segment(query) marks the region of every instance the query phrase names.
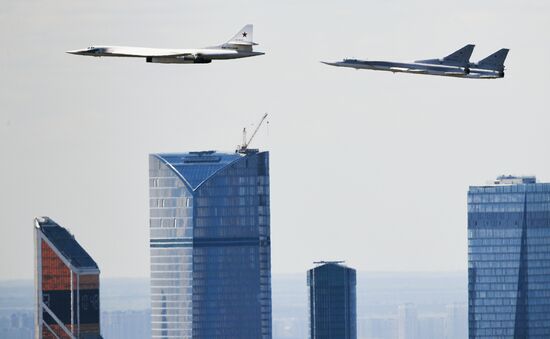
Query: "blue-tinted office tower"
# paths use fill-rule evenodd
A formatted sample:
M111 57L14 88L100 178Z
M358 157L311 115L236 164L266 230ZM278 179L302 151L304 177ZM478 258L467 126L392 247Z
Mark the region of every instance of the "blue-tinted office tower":
M490 185L470 187L468 194L469 300L469 339L485 338L524 338L537 339L550 338L550 183L537 183L534 177L501 176Z
M307 272L307 284L309 288L309 327L310 339L357 339L356 320L356 271L341 264L341 262L319 262L320 265L312 269Z
M206 151L177 154L150 154L150 230L152 325L152 338L217 338L246 339L271 338L270 224L268 152L249 151L245 154Z

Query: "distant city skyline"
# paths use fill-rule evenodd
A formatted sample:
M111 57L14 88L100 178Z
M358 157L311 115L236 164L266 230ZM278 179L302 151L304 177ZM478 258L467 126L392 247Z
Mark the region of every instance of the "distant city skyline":
M407 303L413 303L417 309L422 334L431 333L441 333L441 323L450 316L449 307L454 307L462 316L462 320L458 319L456 334L460 335L460 329L467 329L467 292L464 288L467 282L467 273L379 273L357 272L358 283L357 287L358 301L357 315L358 339L397 339L397 318L398 306ZM105 338L110 338L115 334L117 339L146 339L148 331L143 321L150 311L149 290L149 279L115 279L107 278L102 280L101 302L102 306L102 333ZM308 314L307 307L307 287L303 271L301 274L273 275L273 339L303 339L307 337ZM4 329L10 333L29 333L25 329L26 325L18 325L25 322L25 314L32 315L32 281L22 281L17 287L12 284L0 283L0 338ZM9 325L9 317L14 314L17 319L15 326ZM433 337L426 335L421 339L442 339L442 335ZM143 336L135 336L137 329L145 331ZM455 338L464 339L463 335Z
M398 309L398 339L418 339L418 317L417 310L415 305L411 303L407 303L399 306Z

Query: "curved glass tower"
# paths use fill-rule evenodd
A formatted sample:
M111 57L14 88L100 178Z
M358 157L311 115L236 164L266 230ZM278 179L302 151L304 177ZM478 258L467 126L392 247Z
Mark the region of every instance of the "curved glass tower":
M206 151L177 154L150 154L150 226L152 338L235 338L246 339L271 338L270 220L268 152L250 152L246 154Z
M537 339L550 338L550 183L536 183L535 177L520 177L502 176L491 185L470 187L468 194L468 226L469 286L469 338L474 339L508 338L513 339L526 338Z

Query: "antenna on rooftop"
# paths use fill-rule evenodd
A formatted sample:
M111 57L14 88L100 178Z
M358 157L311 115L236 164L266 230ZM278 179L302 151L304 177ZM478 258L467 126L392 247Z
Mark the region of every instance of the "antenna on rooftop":
M258 131L264 121L267 117L269 113L265 113L258 124L250 138L247 141L246 128L243 128L243 138L242 145L238 146L236 153L246 154L253 153L259 151L256 149L249 149L248 147Z

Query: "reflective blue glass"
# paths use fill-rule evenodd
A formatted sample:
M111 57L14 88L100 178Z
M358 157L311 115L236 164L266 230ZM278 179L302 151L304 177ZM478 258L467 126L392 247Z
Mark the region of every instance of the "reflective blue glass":
M309 288L309 339L357 339L356 320L356 271L352 269L337 263L325 263L308 271L307 276L307 284Z
M152 338L239 338L246 339L271 338L270 227L268 153L236 154L226 154L209 151L178 154L159 154L150 156L150 240L151 262Z
M550 183L539 183L529 180L522 183L470 187L468 199L469 315L469 338L550 338Z
M213 175L219 170L227 166L233 162L240 159L241 157L238 153L222 154L211 151L205 151L203 152L194 152L182 154L158 154L157 156L163 160L167 165L173 168L180 177L185 182L194 190L203 182Z

